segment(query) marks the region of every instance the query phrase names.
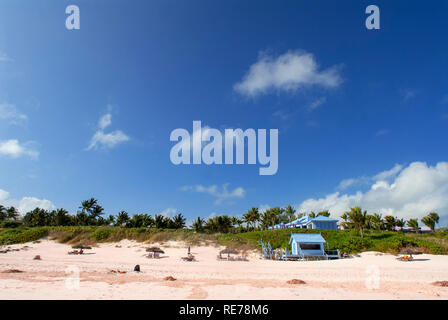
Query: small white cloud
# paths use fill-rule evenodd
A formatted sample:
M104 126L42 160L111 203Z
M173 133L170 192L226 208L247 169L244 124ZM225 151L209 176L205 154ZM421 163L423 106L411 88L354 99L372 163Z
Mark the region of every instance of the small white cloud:
M52 210L56 208L50 200L44 199L39 199L35 197L24 197L19 200L10 198L9 192L4 190L0 189L0 204L7 207L14 206L18 210L21 215L23 215L32 210L36 208L39 208L47 210Z
M387 129L380 129L382 130L378 130L375 135L378 136L380 136L388 134L390 131Z
M27 116L24 114L19 112L16 107L15 105L7 103L0 103L0 120L9 120L9 123L14 124L21 124L27 120Z
M230 191L228 189L228 183L219 188L220 187L216 185L212 185L207 187L202 185L189 186L185 186L181 187L181 191L191 191L201 193L205 193L210 195L216 198L215 204L219 204L225 200L237 198L243 198L245 195L245 191L242 187L238 187Z
M401 91L402 97L403 97L403 101L405 102L416 97L417 91L415 90L409 89L405 89Z
M99 129L103 130L111 124L111 119L112 117L110 113L104 115L100 118L99 123L98 125Z
M177 215L178 210L174 208L168 208L164 210L160 213L163 216L167 217L171 217L175 215L176 213Z
M39 152L30 148L29 146L31 143L20 144L18 140L14 139L9 140L1 141L0 142L0 155L8 156L9 157L14 158L18 158L23 156L27 156L33 159L37 159L39 155Z
M1 51L0 52L0 62L9 62L13 60L5 53Z
M312 111L316 109L322 105L326 102L326 97L322 97L317 99L311 103L308 109L310 111Z
M234 90L245 96L254 97L261 94L265 94L271 91L279 91L294 92L301 88L309 86L319 86L327 88L337 87L342 82L338 68L334 66L325 70L319 71L319 67L312 54L302 51L290 51L277 57L273 57L263 53L260 54L257 62L250 66L249 70L242 80L234 85Z
M109 113L102 116L99 121L98 124L99 129L95 133L91 139L90 143L87 150L96 150L100 148L100 147L105 148L112 148L119 144L130 140L129 136L120 130L113 131L109 133L105 133L104 129L112 124L112 117L110 113Z
M397 164L395 164L393 168L389 170L384 171L374 176L373 178L375 181L379 181L386 180L390 178L394 177L403 169L403 165Z
M271 114L275 117L279 118L284 121L290 119L293 115L293 113L288 112L284 110L278 110Z

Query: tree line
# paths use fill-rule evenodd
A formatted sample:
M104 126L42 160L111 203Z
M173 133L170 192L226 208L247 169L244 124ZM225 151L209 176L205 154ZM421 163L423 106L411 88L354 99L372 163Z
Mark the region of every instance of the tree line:
M109 215L105 217L104 209L94 197L82 202L76 214L72 215L65 209L47 210L38 207L21 217L17 208L0 206L0 221L5 227L23 224L28 227L49 226L115 226L133 228L143 227L165 229L181 229L186 227L186 219L180 212L171 218L160 214L153 215L147 214L135 214L131 216L125 211L121 211L116 215ZM305 215L312 217L323 216L329 217L330 213L327 209L319 212L298 213L290 204L284 207L274 207L261 211L254 206L240 217L227 215L216 216L205 219L198 217L192 222L191 229L197 232L222 233L234 232L234 233L258 230L266 230L271 226L283 223L288 223ZM379 230L393 230L397 227L402 228L407 225L415 231L419 231L419 223L417 218L406 220L387 215L383 218L381 214L370 214L358 207L353 207L342 215L341 225L345 228L359 229L362 237L364 229ZM439 221L438 213L432 212L420 220L425 225L434 230L436 225Z

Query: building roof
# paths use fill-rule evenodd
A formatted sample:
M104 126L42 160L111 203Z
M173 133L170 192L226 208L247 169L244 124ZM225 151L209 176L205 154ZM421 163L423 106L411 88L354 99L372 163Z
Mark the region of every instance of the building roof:
M326 242L324 238L320 235L322 234L301 233L292 233L291 235L290 242L293 240L300 243L304 243L308 242L313 243L324 243Z
M324 221L338 221L338 219L336 219L320 215L321 216L314 217L316 218L311 218L311 220Z

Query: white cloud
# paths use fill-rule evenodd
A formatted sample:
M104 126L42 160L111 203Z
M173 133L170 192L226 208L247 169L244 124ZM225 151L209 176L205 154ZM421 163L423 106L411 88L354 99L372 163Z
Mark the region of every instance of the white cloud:
M384 171L374 176L373 179L377 181L382 180L386 180L390 178L394 177L403 169L403 165L397 164L395 164L393 168L389 170Z
M0 52L0 62L9 62L13 60L5 53L1 51Z
M8 156L9 157L14 158L18 158L22 156L27 156L33 159L37 159L39 155L39 152L30 148L29 146L31 143L29 142L24 144L20 144L18 140L14 139L12 139L8 140L0 141L0 155Z
M110 113L104 115L100 118L98 126L100 130L103 130L110 125L112 121L111 120L112 117Z
M405 89L401 91L402 97L403 97L403 101L405 102L416 97L417 91L415 90L409 89Z
M164 210L160 213L163 216L167 217L171 217L176 214L177 214L178 210L174 208L168 208Z
M392 215L407 219L412 218L420 218L432 211L438 212L442 219L448 217L448 162L440 162L433 166L429 166L423 162L414 162L404 168L400 165L395 165L392 169L380 173L374 176L371 181L369 190L365 192L360 191L350 194L343 194L336 192L319 199L307 199L297 206L299 212L308 211L316 211L324 209L329 209L333 216L339 216L353 206L360 206L372 213L375 212L385 215ZM388 183L387 179L393 180Z
M18 200L10 198L9 192L4 190L0 189L0 204L7 207L12 206L16 207L18 209L19 213L23 215L32 210L38 207L47 210L52 210L56 208L50 200L44 199L39 199L35 197L23 197L22 199Z
M390 131L387 129L380 129L382 130L378 130L375 135L378 136L380 136L388 134Z
M312 111L316 109L326 102L326 97L322 97L317 99L311 103L308 109L310 111Z
M249 72L245 75L242 81L234 85L234 89L241 94L252 97L272 91L295 91L301 88L309 86L319 86L329 88L336 87L342 82L338 68L334 66L325 70L319 71L319 67L312 54L302 51L288 51L288 52L275 58L264 53L260 54L257 62L250 66Z
M12 124L20 124L27 120L27 116L24 114L20 113L17 109L15 105L7 103L0 103L0 120L8 120Z
M98 125L98 129L93 136L87 149L88 150L96 150L101 147L104 148L112 148L119 144L130 140L129 136L120 130L113 131L109 133L105 133L104 129L112 124L112 117L110 113L109 113L102 116L99 121Z
M217 185L212 185L207 187L202 185L188 186L184 186L180 189L183 191L191 191L201 193L205 193L210 195L216 198L215 204L219 204L225 200L237 198L243 198L245 195L245 191L242 187L238 187L230 191L228 189L228 184L223 184L221 188Z

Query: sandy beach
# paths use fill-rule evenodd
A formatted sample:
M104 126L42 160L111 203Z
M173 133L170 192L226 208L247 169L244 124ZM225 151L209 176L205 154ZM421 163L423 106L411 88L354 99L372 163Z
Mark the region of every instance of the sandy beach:
M448 288L436 286L432 282L448 280L448 256L419 254L413 262L397 262L395 255L366 252L355 258L326 261L290 262L262 260L257 252L249 254L249 261L218 261L216 257L220 248L212 246L191 247L197 261L187 262L180 260L187 252L185 243L172 242L159 245L166 253L159 259L144 258L146 244L125 240L118 243L101 243L83 255L68 255L69 245L47 240L39 242L8 246L18 250L0 254L0 299L282 299L448 299ZM290 279L302 279L305 284L287 284ZM137 263L141 269L139 273L132 271ZM24 272L11 273L6 271L16 269ZM176 281L163 280L171 275ZM40 255L41 260L32 260L36 255ZM111 272L121 270L127 273Z

